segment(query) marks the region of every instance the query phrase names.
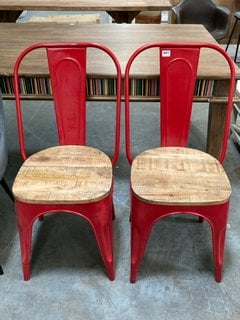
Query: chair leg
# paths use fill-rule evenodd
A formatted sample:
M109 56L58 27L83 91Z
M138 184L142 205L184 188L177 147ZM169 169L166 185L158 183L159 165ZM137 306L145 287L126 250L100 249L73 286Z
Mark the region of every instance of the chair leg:
M143 257L144 253L147 243L152 227L151 225L146 226L146 224L143 226L134 224L133 220L131 223L131 268L130 281L131 283L135 283L136 281L138 269Z
M29 228L29 226L24 226L22 225L18 227L19 229L20 245L21 249L22 265L24 280L27 281L30 279L30 264L31 252L32 232L32 228Z
M156 221L156 217L149 212L145 215L144 211L140 210L139 211L140 207L132 207L131 210L131 267L130 282L135 283L136 281L138 269L144 255L144 253L149 237L152 227Z
M233 27L230 35L227 43L225 51L227 51L232 38L234 32L237 25L238 19L236 19Z
M19 234L21 253L22 266L24 279L26 281L30 279L30 264L31 254L32 234L32 225L34 220L32 219L31 215L28 214L28 211L31 212L31 205L28 206L21 206L17 200L15 203L17 217L17 221Z
M95 216L94 214L90 217L88 217L91 224L93 228L97 242L101 255L102 258L107 271L108 276L110 280L114 280L115 278L114 266L113 249L113 238L112 217L113 217L112 212L112 204L110 204L110 211L109 208L105 209L109 212L108 213L107 215L106 212L102 212L101 218L99 218L99 216L100 212L97 212Z
M220 283L222 279L222 272L223 264L224 250L226 231L226 227L219 232L215 231L214 235L213 236L213 241L214 255L215 275L215 280Z
M215 272L215 278L216 282L221 282L222 278L222 272L224 256L225 239L226 235L227 220L228 214L229 202L227 203L222 205L218 210L217 214L214 219L211 220L212 233L213 249L214 260Z
M113 200L112 201L112 220L115 220L116 216L115 218L115 210Z
M3 270L0 264L0 275L1 275L5 274L3 272Z
M238 52L240 41L240 33L238 37L237 45L235 53L234 62L237 63L237 58Z
M25 227L23 226L19 226L19 230L20 244L21 249L22 265L24 280L27 281L30 279L30 264L31 250L32 232L32 228Z
M12 193L6 182L4 178L3 177L1 181L0 182L0 183L2 186L4 190L5 190L9 197L12 201L13 202L14 202L14 198Z

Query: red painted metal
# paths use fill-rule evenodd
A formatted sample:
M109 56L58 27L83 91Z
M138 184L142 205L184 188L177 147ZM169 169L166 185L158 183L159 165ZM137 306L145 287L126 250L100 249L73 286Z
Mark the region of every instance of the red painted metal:
M103 261L105 265L109 279L113 281L115 277L113 255L113 232L112 227L113 207L112 194L100 201L91 203L67 205L62 204L58 205L30 204L21 202L17 200L15 202L17 217L17 221L19 233L21 252L24 280L30 280L30 260L31 254L32 232L32 227L35 220L45 214L49 213L64 212L78 215L86 219L91 225L93 229Z
M87 42L80 43L47 43L35 44L25 49L19 56L16 62L14 70L14 80L18 128L20 149L23 160L27 160L27 154L25 144L19 81L19 69L22 62L27 55L31 52L38 49L46 49L52 86L59 140L60 145L86 145L86 72L87 48L94 48L103 51L111 60L115 67L117 83L115 129L115 138L113 155L111 160L113 165L116 163L119 154L120 138L121 93L121 84L122 78L120 65L114 53L108 48L99 44ZM115 276L114 270L113 251L112 222L114 218L113 189L113 181L110 194L100 201L88 203L70 204L46 204L26 203L16 200L15 202L19 234L21 247L21 251L24 280L30 280L30 263L33 221L38 218L42 220L44 214L49 213L60 212L58 211L79 215L85 218L91 225L94 231L103 261L106 267L108 276L110 280L114 280Z
M192 103L193 99L199 54L199 48L195 48L190 50L187 48L173 48L165 50L161 48L160 53L160 57L161 75L164 75L164 78L161 77L160 85L161 101L160 115L161 119L161 146L179 146L186 147L188 140L189 129L192 107ZM170 50L172 54L168 57L162 55L167 55Z
M16 102L17 118L20 149L23 160L27 160L27 155L25 145L25 141L22 116L22 111L20 95L19 72L19 68L22 61L28 54L37 49L47 49L49 68L53 89L53 94L58 126L58 131L60 144L78 144L85 145L86 135L86 103L85 105L86 95L85 90L86 70L87 48L93 48L98 49L106 53L111 59L116 69L117 84L115 132L115 142L114 153L112 159L113 166L118 159L120 143L120 126L121 104L121 68L118 59L108 47L95 43L86 42L76 43L41 43L32 45L25 49L19 56L14 67L14 83ZM74 76L68 77L67 70ZM63 83L63 79L68 81ZM80 79L76 80L79 75Z
M125 90L126 152L130 165L133 160L131 148L131 121L130 114L129 83L131 67L137 57L145 51L151 48L159 48L160 78L161 114L160 120L161 134L160 140L162 146L186 146L188 141L188 136L190 123L193 98L200 48L207 48L218 51L227 61L230 71L230 79L226 117L221 153L219 159L222 163L226 154L230 123L232 106L235 87L235 67L229 55L218 45L206 43L152 43L139 48L131 55L126 66L125 75ZM139 199L130 187L131 199L130 219L131 223L131 273L130 280L133 284L136 280L138 268L141 262L151 229L158 220L167 216L179 213L184 213L196 215L205 220L211 225L212 232L215 272L215 278L217 282L221 282L225 237L229 205L229 201L220 205L185 206L167 205L159 205L147 203Z
M49 67L54 98L56 118L57 118L57 124L60 141L60 144L75 144L86 145L86 48L47 48Z
M231 74L232 76L230 80L229 87L228 96L231 98L228 100L224 133L221 153L219 159L222 164L226 153L229 133L230 124L232 107L232 101L231 97L235 96L234 95L235 87L235 67L233 62L228 54L221 47L216 44L206 43L187 43L189 44L178 42L180 43L153 43L145 45L137 49L130 57L126 66L125 73L124 90L125 88L125 124L126 146L126 154L130 164L133 160L131 148L130 115L130 88L129 83L131 66L136 57L145 51L151 48L162 48L162 50L171 50L174 48L182 49L187 48L191 49L204 48L209 48L217 51L225 57L230 69ZM183 90L180 96L175 95L174 90L173 91L174 96L170 100L167 105L161 104L161 112L168 114L168 111L162 111L166 108L170 108L172 113L174 109L179 109L179 101L185 94L190 95L192 92L183 93ZM163 82L163 73L165 69L161 70L161 78L160 85L167 80L170 81L168 72L168 78L166 77ZM161 141L166 141L167 137L164 135L169 133L164 130L161 133ZM183 120L186 127L185 119L180 112L180 118L178 119L179 125ZM183 73L179 67L177 79ZM163 59L160 59L160 68L162 68ZM175 75L173 80L172 78L173 86L176 80ZM189 111L185 114L189 117ZM186 102L189 102L186 98ZM179 63L178 67L181 65ZM167 62L170 64L170 61ZM185 109L188 110L188 107ZM178 110L175 111L178 113Z
M165 217L179 213L184 214L190 214L202 217L210 224L212 232L212 237L215 272L215 280L221 283L225 238L228 214L229 202L220 205L208 206L168 206L152 204L147 203L140 200L131 192L131 273L130 280L132 283L136 282L137 272L141 261L143 257L145 248L153 225L159 220Z

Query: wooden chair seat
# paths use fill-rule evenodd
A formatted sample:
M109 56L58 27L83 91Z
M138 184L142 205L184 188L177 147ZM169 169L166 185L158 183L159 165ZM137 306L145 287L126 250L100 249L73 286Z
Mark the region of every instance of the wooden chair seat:
M93 202L99 201L110 194L112 182L112 165L110 159L101 151L92 147L67 145L68 146L59 146L46 149L30 156L24 163L18 173L13 186L13 192L16 199L22 202L32 203L53 204L75 204Z
M225 202L229 199L231 192L231 187L227 176L218 160L210 155L198 150L188 148L176 147L161 147L148 150L142 153L135 158L132 165L132 175L131 179L132 189L136 196L142 200L149 203L165 205L210 205L221 204Z

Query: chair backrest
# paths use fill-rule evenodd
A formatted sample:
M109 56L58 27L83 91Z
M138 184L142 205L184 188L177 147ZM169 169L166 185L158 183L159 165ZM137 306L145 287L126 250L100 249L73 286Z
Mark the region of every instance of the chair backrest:
M127 158L131 164L133 157L131 147L130 89L131 67L134 61L140 54L149 49L158 48L159 55L160 75L159 73L160 85L159 91L160 93L160 136L161 146L176 146L185 147L188 142L190 124L197 71L200 52L201 48L210 48L217 51L225 58L228 63L230 71L230 81L228 94L227 111L221 153L219 159L222 163L226 153L227 143L228 138L233 98L235 90L235 66L229 55L218 45L207 43L152 43L138 48L130 57L126 66L125 73L125 99L126 139L126 148Z
M87 69L87 57L89 48L94 48L104 52L111 59L116 71L115 75L117 83L116 98L115 142L114 153L112 159L113 165L118 158L120 141L121 85L121 70L119 62L113 52L105 46L99 44L86 42L80 43L45 43L35 44L25 49L19 56L15 64L14 71L14 82L16 101L17 115L19 136L20 148L23 159L27 159L25 145L20 93L19 69L25 57L34 50L45 49L47 54L48 65L52 88L58 132L59 141L60 145L86 145L86 91Z
M212 24L213 22L213 18L215 13L216 3L215 3L211 0L203 0L199 1L193 0L182 0L177 6L179 15L178 13L177 18L178 23L193 23L208 24Z
M177 23L186 24L202 24L211 34L217 41L223 39L227 36L230 26L231 18L231 14L230 10L226 7L219 5L212 0L203 0L199 1L195 0L183 0L177 5L172 7L172 10L175 15Z

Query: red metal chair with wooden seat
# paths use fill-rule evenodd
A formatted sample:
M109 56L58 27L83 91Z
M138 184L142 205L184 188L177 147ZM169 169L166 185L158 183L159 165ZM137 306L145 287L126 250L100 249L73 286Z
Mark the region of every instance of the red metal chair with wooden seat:
M131 56L127 64L125 72L126 134L126 151L128 160L132 164L131 173L131 279L132 284L136 281L137 274L152 227L160 219L173 214L183 213L196 215L208 221L211 226L212 231L215 272L215 278L217 282L221 282L225 237L231 188L228 178L221 164L224 159L226 152L235 82L235 68L231 59L220 46L214 44L200 43L152 43L144 46L136 50ZM202 48L217 51L229 65L230 73L230 80L225 128L220 157L217 159L205 152L187 147L196 77L200 52ZM131 143L133 132L131 125L130 86L131 73L135 60L152 48L159 53L160 77L160 131L161 146L144 151L134 158ZM138 67L137 74L142 74ZM140 59L137 66L141 65Z
M16 177L13 185L21 249L23 272L25 281L30 278L30 264L32 233L32 226L35 219L47 213L64 212L76 214L85 218L91 225L94 231L101 254L110 280L114 279L113 243L112 232L112 220L114 216L113 199L113 183L112 166L116 163L119 152L120 130L121 86L121 72L119 62L111 50L104 46L98 44L85 42L87 43L45 43L32 45L21 53L16 62L14 72L14 79L20 148L22 157L24 161ZM59 141L60 145L42 150L28 157L26 153L20 94L19 67L24 67L23 60L31 53L42 54L43 50L47 53L47 58L52 87ZM115 126L114 148L112 159L99 149L86 146L87 129L86 124L86 83L87 63L89 55L89 48L105 55L113 65L113 76L117 81L115 101L116 106L114 122Z

